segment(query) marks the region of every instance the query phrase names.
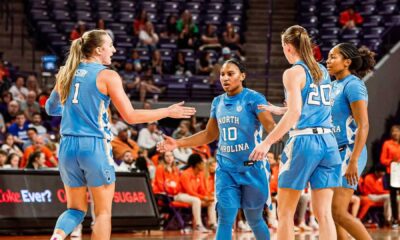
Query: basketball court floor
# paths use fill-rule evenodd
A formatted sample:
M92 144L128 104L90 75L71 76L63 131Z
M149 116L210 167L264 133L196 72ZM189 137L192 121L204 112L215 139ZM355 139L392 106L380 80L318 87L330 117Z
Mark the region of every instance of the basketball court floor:
M216 238L214 233L209 234L193 233L182 233L179 231L151 231L150 233L146 232L124 233L116 233L112 234L111 240L116 240L141 239L145 240L156 239L192 240L210 240ZM374 240L400 240L400 230L394 230L387 228L381 229L370 229L368 230ZM50 235L25 235L23 236L0 236L0 240L49 240ZM318 235L315 231L311 233L300 233L296 234L296 240L313 240L318 239ZM234 233L233 240L251 240L255 239L252 233L244 233L240 232L238 233ZM83 234L82 238L70 238L73 240L90 240L90 234ZM277 240L274 230L271 234L271 240Z

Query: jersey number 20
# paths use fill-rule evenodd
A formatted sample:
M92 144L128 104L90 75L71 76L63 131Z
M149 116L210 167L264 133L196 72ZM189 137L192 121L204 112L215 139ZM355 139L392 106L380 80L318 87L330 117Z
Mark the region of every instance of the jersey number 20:
M75 90L74 95L72 101L73 104L77 104L78 102L78 98L77 100L79 89L80 83L75 83L74 88L75 86Z
M327 84L321 85L318 86L313 83L311 84L310 85L311 91L308 96L307 103L311 105L320 105L321 103L326 106L330 106L331 105L330 100L331 85ZM321 100L321 101L319 100L320 98ZM327 95L326 93L327 91Z

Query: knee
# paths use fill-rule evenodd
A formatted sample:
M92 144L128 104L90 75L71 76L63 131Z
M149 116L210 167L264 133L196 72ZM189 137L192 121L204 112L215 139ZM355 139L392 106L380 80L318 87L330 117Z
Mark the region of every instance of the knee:
M277 211L278 219L292 219L294 218L295 210L289 209L285 208L287 209L278 206Z
M197 206L200 207L201 206L201 202L200 198L196 197L194 197L192 203L193 206Z
M237 209L231 208L225 208L217 207L219 224L227 225L232 226L234 223L237 211Z
M341 209L335 209L333 206L331 210L331 208L326 208L316 209L314 213L315 217L317 218L318 222L326 222L333 217L335 221L336 222L337 222L343 217L343 213Z

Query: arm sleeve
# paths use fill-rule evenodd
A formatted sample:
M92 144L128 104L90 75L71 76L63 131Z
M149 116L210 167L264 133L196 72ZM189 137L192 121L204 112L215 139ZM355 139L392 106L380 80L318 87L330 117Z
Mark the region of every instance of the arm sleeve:
M368 101L368 96L366 87L364 83L360 80L358 81L352 81L347 84L344 90L344 93L346 97L350 104L357 101L361 100Z
M46 113L51 116L61 116L62 114L63 106L61 105L60 98L59 94L55 91L53 89L50 96L46 102L45 107Z

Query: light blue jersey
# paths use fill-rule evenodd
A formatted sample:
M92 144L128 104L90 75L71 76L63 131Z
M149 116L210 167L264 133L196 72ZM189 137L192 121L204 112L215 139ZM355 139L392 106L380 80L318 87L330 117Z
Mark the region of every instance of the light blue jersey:
M302 190L310 183L312 189L317 189L337 187L341 185L341 160L336 140L330 129L332 128L331 107L331 100L330 96L331 92L330 78L326 68L319 64L319 66L323 73L323 77L319 84L315 84L308 67L301 60L293 65L302 65L306 74L306 82L304 87L301 92L303 106L300 118L292 131L293 135L287 141L282 154L279 172L278 187ZM303 134L295 135L296 131L300 132L307 131Z
M211 108L211 113L210 117L217 119L219 130L219 137L217 157L218 165L221 169L236 172L242 172L248 170L248 167L244 166L244 162L249 160L248 158L255 146L261 142L262 132L262 127L257 117L257 116L261 111L256 106L260 104L267 104L265 97L260 94L250 89L244 88L242 92L234 96L230 97L226 93L214 98Z
M333 93L332 95L333 105L332 110L333 126L334 124L333 130L339 146L354 143L357 125L352 115L350 104L357 101L361 100L368 101L368 95L366 87L363 81L354 75L350 75L341 80L337 80L332 83L332 89Z
M61 133L64 136L76 136L95 137L110 140L111 138L111 134L108 114L107 111L110 102L110 98L99 91L96 85L96 79L100 71L107 67L97 63L80 63L73 78L70 91L62 112Z
M323 77L321 81L318 85L313 82L313 79L309 69L306 64L302 61L298 61L292 66L298 65L302 66L305 70L306 74L306 82L304 87L301 92L302 100L303 105L301 115L295 127L297 129L303 129L313 127L332 128L331 109L331 103L330 99L331 87L330 83L331 83L330 77L325 67L319 64L319 66L323 73Z
M257 144L261 143L262 131L262 126L258 119L258 114L263 111L256 107L260 104L268 104L264 96L250 89L244 88L241 93L231 97L226 94L220 95L214 99L211 108L211 118L215 118L218 122L219 134L217 157L218 166L216 170L216 197L219 207L228 208L256 209L262 207L266 204L269 205L271 201L269 197L269 165L268 161L258 161L251 165L245 166L245 162L249 162L249 156Z
M337 140L342 160L342 187L347 188L357 189L357 185L350 185L344 175L346 172L354 146L355 137L357 129L357 125L352 115L351 107L351 103L362 100L368 102L368 94L364 82L354 75L348 75L343 79L334 81L332 84L332 96L333 108L332 106L333 131ZM366 165L368 159L367 154L366 146L364 146L358 160L358 176L360 176Z

